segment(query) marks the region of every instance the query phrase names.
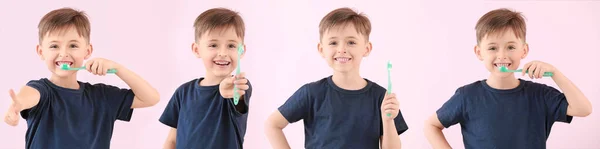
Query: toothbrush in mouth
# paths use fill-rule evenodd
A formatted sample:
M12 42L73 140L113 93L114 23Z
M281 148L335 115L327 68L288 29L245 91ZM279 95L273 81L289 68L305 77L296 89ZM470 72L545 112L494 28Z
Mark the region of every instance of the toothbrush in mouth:
M62 70L71 70L76 71L81 70L85 70L86 68L85 66L81 67L77 67L73 68L71 67L67 64L62 64L61 67ZM110 69L107 71L108 72L106 73L113 74L117 72L116 69Z
M240 58L244 50L243 48L243 44L241 42L238 46L237 52L238 56L237 59L236 76L240 74ZM239 102L240 94L238 92L239 89L238 89L237 85L234 85L234 96L233 94L234 103L236 106Z
M513 70L509 70L506 66L502 66L498 68L500 69L499 70L502 72L522 72L522 69ZM552 77L553 75L553 73L551 72L545 72L543 75L543 77ZM528 73L527 71L524 73Z

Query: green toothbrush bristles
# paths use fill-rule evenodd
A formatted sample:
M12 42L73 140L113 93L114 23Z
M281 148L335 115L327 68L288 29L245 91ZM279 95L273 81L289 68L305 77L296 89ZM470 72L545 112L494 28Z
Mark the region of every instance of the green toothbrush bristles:
M68 64L62 64L61 69L65 70L69 70L69 68Z
M508 68L504 66L502 66L498 69L502 72L509 72Z

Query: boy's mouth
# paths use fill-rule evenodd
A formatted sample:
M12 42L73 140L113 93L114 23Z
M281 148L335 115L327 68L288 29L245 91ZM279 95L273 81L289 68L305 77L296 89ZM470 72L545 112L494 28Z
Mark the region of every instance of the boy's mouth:
M62 67L63 64L68 64L66 65L72 66L73 64L73 62L67 61L56 61L55 64L56 66L61 67Z
M509 67L513 64L509 63L494 63L494 65L493 63L494 67L503 67L501 66L508 67Z
M343 63L350 62L348 61L352 60L352 58L346 57L338 57L334 58L334 60L339 62Z
M213 61L213 63L219 66L227 66L231 64L231 62L223 60L215 60L217 61Z

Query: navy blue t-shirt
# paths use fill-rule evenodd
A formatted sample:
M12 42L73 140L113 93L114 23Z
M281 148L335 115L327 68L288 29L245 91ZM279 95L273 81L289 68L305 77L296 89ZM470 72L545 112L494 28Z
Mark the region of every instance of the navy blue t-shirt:
M130 121L133 110L131 108L135 94L130 89L121 89L113 86L102 84L92 84L79 82L80 89L71 89L60 87L54 84L44 77L43 79L37 80L32 80L26 84L40 92L40 99L38 104L32 108L21 111L21 115L27 121L26 148L31 149L65 149L69 148L102 149L109 149L114 125L115 120Z
M248 84L250 87L243 96L243 99L238 104L242 104L244 110L238 111L235 106L232 99L224 99L219 92L219 85L209 86L200 86L199 83L203 78L199 78L188 82L180 86L173 95L159 120L163 124L177 129L176 144L177 149L203 148L220 149L228 149L243 148L244 136L245 136L249 105L250 98L252 93L252 88L249 81Z
M334 84L331 76L318 81L309 83L304 85L293 94L283 105L279 107L279 111L286 119L289 123L293 123L302 120L304 121L305 135L305 148L309 149L318 148L351 148L370 149L379 148L380 143L380 139L383 134L383 129L381 115L381 105L386 93L386 89L367 79L367 86L359 90L346 90L339 87ZM394 120L398 135L406 131L408 128L400 111Z
M486 80L478 81L464 86L457 89L455 94L437 111L438 118L443 126L447 128L458 123L461 125L464 144L466 149L537 149L546 148L546 141L550 133L552 126L555 121L570 123L573 117L566 114L568 105L564 94L552 87L546 85L523 80L519 79L520 83L516 88L504 90L495 89L487 85Z

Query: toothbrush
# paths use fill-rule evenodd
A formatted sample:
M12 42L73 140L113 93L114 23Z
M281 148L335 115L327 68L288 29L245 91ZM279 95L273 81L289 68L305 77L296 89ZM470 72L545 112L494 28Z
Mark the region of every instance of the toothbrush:
M502 66L498 69L502 72L522 72L522 69L513 70L509 70L507 67L503 66ZM545 72L543 75L543 77L552 77L553 75L553 73L551 72ZM527 70L526 73L528 73Z
M243 44L241 42L238 46L237 53L238 54L237 61L236 76L240 74L240 60L241 54L242 54L244 50L243 48ZM234 104L236 105L238 104L240 96L238 92L239 89L238 89L237 85L234 85L234 96L233 94Z
M388 81L388 85L387 94L391 94L392 92L391 93L392 86L391 77L391 73L392 65L390 61L388 61L387 66ZM385 114L389 117L391 117L391 113L389 113Z
M84 70L87 68L84 66L82 67L72 68L67 64L62 64L62 65L61 69L64 70L73 70L77 71L80 70ZM117 72L116 69L110 69L106 72L112 74L113 74Z

